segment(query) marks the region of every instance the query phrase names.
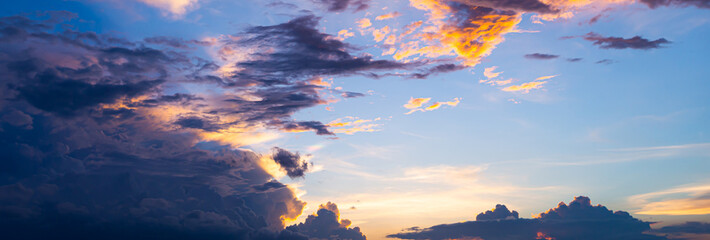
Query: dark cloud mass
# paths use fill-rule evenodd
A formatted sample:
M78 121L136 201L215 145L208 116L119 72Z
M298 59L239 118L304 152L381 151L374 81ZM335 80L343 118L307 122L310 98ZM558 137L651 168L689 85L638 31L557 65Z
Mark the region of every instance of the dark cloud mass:
M304 16L279 25L254 27L250 28L243 35L241 40L227 43L228 46L241 47L252 47L258 49L268 49L272 51L257 51L251 55L249 60L238 63L237 66L246 70L234 72L234 77L243 80L256 82L267 85L288 83L290 81L307 79L314 76L327 75L351 75L369 71L400 69L405 69L416 65L386 60L373 60L371 56L364 55L356 57L347 52L354 47L321 32L316 29L319 19L314 16Z
M162 47L155 49L108 35L72 30L70 19L77 16L63 12L5 17L0 18L0 128L0 228L4 239L308 239L307 235L284 230L284 220L299 217L305 205L290 188L275 180L257 163L260 156L250 151L239 150L223 143L204 141L199 133L218 132L233 126L248 127L256 125L285 129L292 124L321 133L329 133L320 122L295 122L289 117L298 110L322 102L316 92L318 87L300 83L275 86L238 87L200 82L207 78L220 78L217 82L240 81L207 75L203 72L209 61L184 53L185 47L158 39L148 40ZM229 94L204 96L183 92L164 94L169 87L186 81L229 87ZM302 176L309 165L298 156L283 149L278 161L291 176ZM248 98L237 93L250 92Z
M660 38L652 41L638 36L633 37L627 39L619 37L605 37L599 34L591 32L581 37L586 40L590 41L604 49L624 49L628 48L645 50L659 48L666 44L672 43L664 38Z
M415 228L405 232L389 235L390 238L411 239L473 239L478 238L488 240L506 240L554 239L561 240L584 239L611 239L618 240L627 239L646 240L667 238L652 235L644 233L650 230L650 224L634 218L626 212L620 211L614 212L601 205L593 206L589 198L585 197L577 197L568 204L561 203L555 208L549 210L532 219L517 218L517 211L510 212L504 205L497 205L494 210L479 214L476 221L451 224L438 225L423 229Z
M555 59L559 57L559 55L546 54L538 53L534 53L532 54L527 54L523 57L530 59L542 60L546 60Z
M288 176L292 178L303 177L305 173L308 169L310 164L305 160L301 157L299 153L292 153L286 150L276 147L272 156L272 158L276 163L280 165L282 169L286 171Z
M327 204L321 205L316 213L308 216L303 224L301 223L287 227L286 229L292 232L306 235L313 239L338 239L361 240L366 240L366 238L361 232L359 227L349 228L351 221L346 219L340 219L340 213L336 204L328 202Z

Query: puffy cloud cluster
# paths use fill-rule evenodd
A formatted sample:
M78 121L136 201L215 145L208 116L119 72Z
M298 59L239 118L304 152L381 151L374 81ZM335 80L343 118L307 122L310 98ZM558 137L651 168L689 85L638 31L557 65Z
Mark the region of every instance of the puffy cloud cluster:
M340 213L336 204L328 202L326 205L320 205L317 212L308 216L304 222L287 227L286 229L292 232L309 236L312 239L338 239L361 240L367 240L358 227L350 228L351 222L350 220L340 218Z
M650 229L650 223L641 221L622 211L611 211L600 205L591 205L590 199L586 197L577 197L568 204L561 203L555 208L549 210L532 219L518 218L517 211L510 212L504 205L498 205L494 210L479 214L476 221L450 224L438 225L423 229L416 228L411 231L390 235L387 237L405 239L521 239L556 239L560 240L573 239L666 239L666 238L644 233Z

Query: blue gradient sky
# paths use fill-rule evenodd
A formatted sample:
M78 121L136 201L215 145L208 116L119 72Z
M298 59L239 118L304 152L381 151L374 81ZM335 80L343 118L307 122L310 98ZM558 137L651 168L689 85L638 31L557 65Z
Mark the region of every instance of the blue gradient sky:
M371 239L384 239L385 235L409 227L471 220L475 214L502 203L528 217L548 209L556 202L581 195L587 196L611 209L628 211L639 219L670 224L691 220L710 221L707 202L691 200L710 193L710 94L710 44L710 10L694 7L672 6L652 9L643 4L629 2L602 7L609 9L598 22L590 25L589 20L601 12L597 7L575 9L571 18L533 23L534 13L525 13L517 27L520 31L505 34L503 41L477 64L458 71L437 74L424 79L397 77L370 78L358 75L325 77L335 87L367 95L301 110L292 117L297 120L315 120L327 123L348 116L375 122L374 132L341 133L334 139L307 132L296 133L278 132L276 138L239 147L266 154L274 145L310 156L315 166L304 178L279 178L296 189L300 199L309 203L297 223L316 210L317 204L331 201L339 204L341 215L351 220ZM251 26L280 24L306 13L298 10L307 10L321 18L319 30L337 36L340 30L347 29L355 35L343 40L378 59L392 60L392 56L380 56L383 50L370 33L361 34L356 21L367 16L376 28L387 26L400 31L409 22L427 19L427 12L413 8L408 0L373 1L368 9L361 11L328 12L309 1L293 1L298 9L266 6L267 2L253 0L233 1L216 0L200 1L181 15L137 1L65 1L37 0L0 3L0 14L5 16L49 10L64 10L77 13L80 19L72 22L77 30L116 34L135 42L151 36L168 36L186 39L202 39L238 33ZM603 49L581 38L561 39L566 36L581 36L590 32L624 38L639 36L651 40L664 38L672 42L654 49ZM503 92L504 86L493 86L483 83L485 69L495 66L501 80L513 79L511 85L519 85L544 76L553 76L541 88L515 92ZM460 99L458 106L444 106L436 110L409 114L404 106L412 98L432 98L431 102ZM687 201L696 206L679 215L680 209L657 208L667 201ZM180 87L171 91L205 94L211 89ZM535 53L560 55L556 59L542 60L523 57ZM374 17L395 11L402 13L399 17L378 22ZM198 56L212 58L209 47L192 51ZM611 64L595 63L608 58ZM569 62L568 58L582 58L577 62Z

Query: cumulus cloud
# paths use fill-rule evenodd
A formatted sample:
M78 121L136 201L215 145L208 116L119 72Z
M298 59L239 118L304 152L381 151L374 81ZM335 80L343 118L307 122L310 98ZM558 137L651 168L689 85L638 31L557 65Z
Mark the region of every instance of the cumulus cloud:
M317 212L308 216L304 222L287 227L286 229L292 232L309 236L312 239L339 239L362 240L367 240L358 227L350 228L351 221L346 219L341 219L339 210L336 204L329 202L324 205L320 205Z
M494 210L479 214L476 221L439 225L422 229L416 228L400 233L387 235L391 238L410 239L509 239L513 240L520 239L557 239L561 240L570 239L664 239L666 238L643 233L650 230L650 223L634 218L626 212L620 211L613 212L600 205L593 206L588 197L577 197L568 204L561 203L555 208L549 210L532 219L518 218L516 211L510 212L504 205L498 205Z
M655 40L651 40L643 38L639 36L635 36L631 38L611 37L605 37L599 34L591 32L581 37L584 39L592 42L596 45L603 49L626 49L628 48L645 50L659 48L666 44L672 43L664 38L660 38Z

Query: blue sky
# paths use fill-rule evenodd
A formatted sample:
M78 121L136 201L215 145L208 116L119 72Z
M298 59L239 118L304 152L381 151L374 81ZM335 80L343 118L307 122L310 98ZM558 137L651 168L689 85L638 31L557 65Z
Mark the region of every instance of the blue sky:
M405 228L475 220L475 215L501 203L529 218L575 196L589 196L595 204L629 212L638 219L657 223L654 228L691 221L710 221L710 176L710 108L710 68L706 67L710 59L710 18L707 1L668 1L655 7L652 1L541 1L558 10L552 14L520 7L490 6L490 1L413 0L371 1L366 9L354 10L356 3L341 11L329 11L325 1L304 0L265 2L253 0L233 1L212 0L112 1L91 0L87 1L43 1L2 3L2 16L23 15L41 19L42 11L69 11L79 16L66 22L73 30L115 36L145 45L145 38L161 36L207 43L174 50L182 54L202 58L224 67L260 57L255 54L289 50L284 44L239 46L252 27L279 25L301 16L318 16L316 30L329 35L326 39L352 45L344 51L359 59L385 60L414 66L403 68L353 70L338 74L306 74L301 81L323 78L317 95L325 101L298 109L286 116L295 121L318 121L326 125L335 135L315 135L315 129L293 129L263 121L247 128L235 121L230 123L250 135L230 135L214 130L188 130L162 125L161 130L188 134L196 142L212 142L234 150L257 153L260 167L275 179L286 184L294 196L306 203L299 218L286 221L286 225L302 222L324 202L338 203L342 217L349 219L370 239L382 239ZM460 47L441 36L447 30L475 38L455 18L471 5L521 21L477 41L490 45L468 49L491 51L477 56L448 50L447 54L414 55L400 59L381 54L391 48L404 52L406 41L445 48ZM233 89L175 78L160 89L161 94L185 93L208 99L232 93ZM298 153L311 164L304 177L289 178L284 167L268 160L274 146ZM420 28L409 38L398 39L391 46L375 39L372 32L389 26L393 37L405 31L404 26L420 20L431 28ZM201 116L199 111L174 108L140 113L168 123L184 115ZM421 108L437 102L447 103L434 110L410 112L404 105L418 98L429 98ZM441 63L457 67L455 71L434 72L421 80L407 76L427 70ZM418 4L448 4L443 19L436 19L436 8L414 7ZM259 98L256 88L235 90L233 95ZM645 41L665 39L669 42L648 46L632 39L636 36ZM222 71L220 67L216 74L250 73L248 68ZM402 16L378 21L375 17L395 12ZM365 17L373 26L362 28L356 23ZM345 92L363 93L359 98L340 97ZM550 60L525 56L535 53L550 55ZM21 110L36 119L41 110ZM355 126L369 131L338 132ZM231 45L237 51L226 55L223 50ZM350 121L353 125L338 128L336 124ZM433 33L435 37L427 41L422 33ZM21 103L7 102L0 107L17 106ZM512 23L496 20L493 27ZM393 74L376 78L368 73ZM463 22L477 19L471 16L464 16ZM597 45L590 35L602 38ZM493 77L485 76L484 72L499 73ZM353 36L338 35L344 29Z

